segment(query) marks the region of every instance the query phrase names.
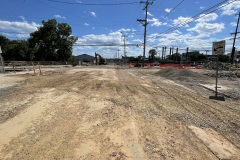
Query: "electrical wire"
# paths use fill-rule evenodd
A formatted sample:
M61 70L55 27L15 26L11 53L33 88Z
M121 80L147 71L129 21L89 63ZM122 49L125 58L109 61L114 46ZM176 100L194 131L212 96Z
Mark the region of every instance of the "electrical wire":
M171 10L170 12L165 15L162 19L164 19L168 16L175 10L177 9L175 8L177 8L186 0L183 0L172 9Z
M160 35L169 33L174 31L182 27L183 26L184 26L199 19L203 17L220 9L236 1L239 1L237 0L233 0L231 1L227 0L225 0L217 4L202 12L192 17L184 22L178 24L168 29L167 30L160 33L159 34L158 36L155 36L155 38L160 37ZM229 2L228 2L226 1L230 1ZM215 8L217 9L214 9Z
M52 2L61 3L75 5L81 5L96 6L103 6L118 5L127 5L136 4L140 2L127 2L123 3L125 2L117 3L88 3L74 2L61 1L57 0L47 0Z
M160 22L168 16L180 6L185 0L182 0L181 2L176 5L172 10L171 8L171 11L165 15L165 16L161 18L162 19L158 21ZM148 31L150 30L154 27L158 25L152 25L154 26L150 26L152 27L147 30Z

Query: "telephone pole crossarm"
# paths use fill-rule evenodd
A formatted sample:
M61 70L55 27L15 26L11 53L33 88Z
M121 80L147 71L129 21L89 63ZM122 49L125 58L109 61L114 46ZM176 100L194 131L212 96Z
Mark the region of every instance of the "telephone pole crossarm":
M146 40L147 28L146 30L147 26L148 22L147 23L148 10L148 6L153 4L153 2L149 2L149 0L145 1L141 1L140 3L146 4L145 5L145 6L143 10L145 10L145 17L144 21L143 19L137 19L137 21L139 21L144 27L144 43L143 54L142 67L144 67L145 54L146 50Z
M147 23L146 20L141 19L137 19L138 23L139 21L144 27Z

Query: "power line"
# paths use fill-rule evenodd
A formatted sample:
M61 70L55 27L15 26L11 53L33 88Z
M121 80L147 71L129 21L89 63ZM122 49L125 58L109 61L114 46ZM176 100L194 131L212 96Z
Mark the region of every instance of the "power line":
M178 24L168 29L167 30L160 33L158 34L160 35L153 37L155 38L159 37L162 34L166 34L178 29L181 28L181 27L186 25L203 17L220 9L236 1L239 1L237 0L233 0L231 1L227 0L225 0L211 7L204 11L203 11L187 20L184 22ZM230 1L229 2L228 2L226 1ZM214 9L215 8L217 9Z
M145 3L145 8L144 6L145 14L145 19L137 19L137 21L139 21L144 27L144 41L143 54L143 58L142 67L144 67L145 54L146 48L146 41L147 27L148 22L147 19L148 13L148 9L149 5L152 5L153 3L154 2L149 2L148 0L144 2L140 2L143 3Z
M175 10L177 9L175 8L177 8L185 1L183 0L173 8L170 12L165 15L162 19L164 19L169 15Z
M165 15L165 16L161 18L160 22L168 16L175 10L177 9L175 8L177 8L186 0L182 0L181 2L176 5L172 10L171 8L171 11ZM152 27L147 30L149 31L151 29L153 29L151 28L157 25L153 25Z
M72 45L75 46L94 46L92 47L97 46L115 46L113 47L118 46L134 46L139 47L137 46L142 46L142 44L124 44L126 45L122 44L79 44L76 43Z
M58 0L47 0L52 2L61 3L75 5L85 5L92 6L90 5L94 6L92 5L97 6L106 6L121 5L127 5L136 4L138 3L139 5L139 2L128 2L114 3L89 3L75 2L60 1Z

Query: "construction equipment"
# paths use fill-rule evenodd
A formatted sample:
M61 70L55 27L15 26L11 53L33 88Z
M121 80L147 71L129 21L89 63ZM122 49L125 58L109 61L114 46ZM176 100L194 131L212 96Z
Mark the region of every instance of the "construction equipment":
M106 59L105 59L99 54L95 52L96 64L97 65L107 65L107 63Z

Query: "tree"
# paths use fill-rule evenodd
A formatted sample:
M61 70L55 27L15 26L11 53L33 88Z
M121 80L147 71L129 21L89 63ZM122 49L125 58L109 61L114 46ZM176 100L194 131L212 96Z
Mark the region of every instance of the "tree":
M199 61L203 61L207 60L207 56L203 54L199 53L199 51L195 51L193 52L188 52L187 54L185 53L182 54L182 59L184 60L191 61L195 61L195 62Z
M30 54L28 46L28 42L24 40L13 40L11 41L5 37L0 35L0 44L2 45L3 55L4 59L8 61L11 60L19 60L17 61L26 60L31 60L31 58L32 54Z
M230 57L227 55L218 55L219 61L220 62L229 62L230 61Z
M72 32L71 28L68 24L64 23L58 23L55 19L51 19L47 21L42 21L43 26L39 27L38 30L30 34L29 43L30 48L35 49L36 51L35 56L35 60L40 60L53 61L57 60L64 61L68 60L72 55L72 45L77 41L76 37L71 36Z
M172 54L172 56L168 57L174 61L181 61L181 54L179 53L173 53L175 54Z
M149 49L149 59L154 60L155 58L155 54L156 56L157 52L155 49L151 49L150 51Z
M8 44L9 44L10 40L4 36L0 35L0 44L3 54L6 52L5 46Z

